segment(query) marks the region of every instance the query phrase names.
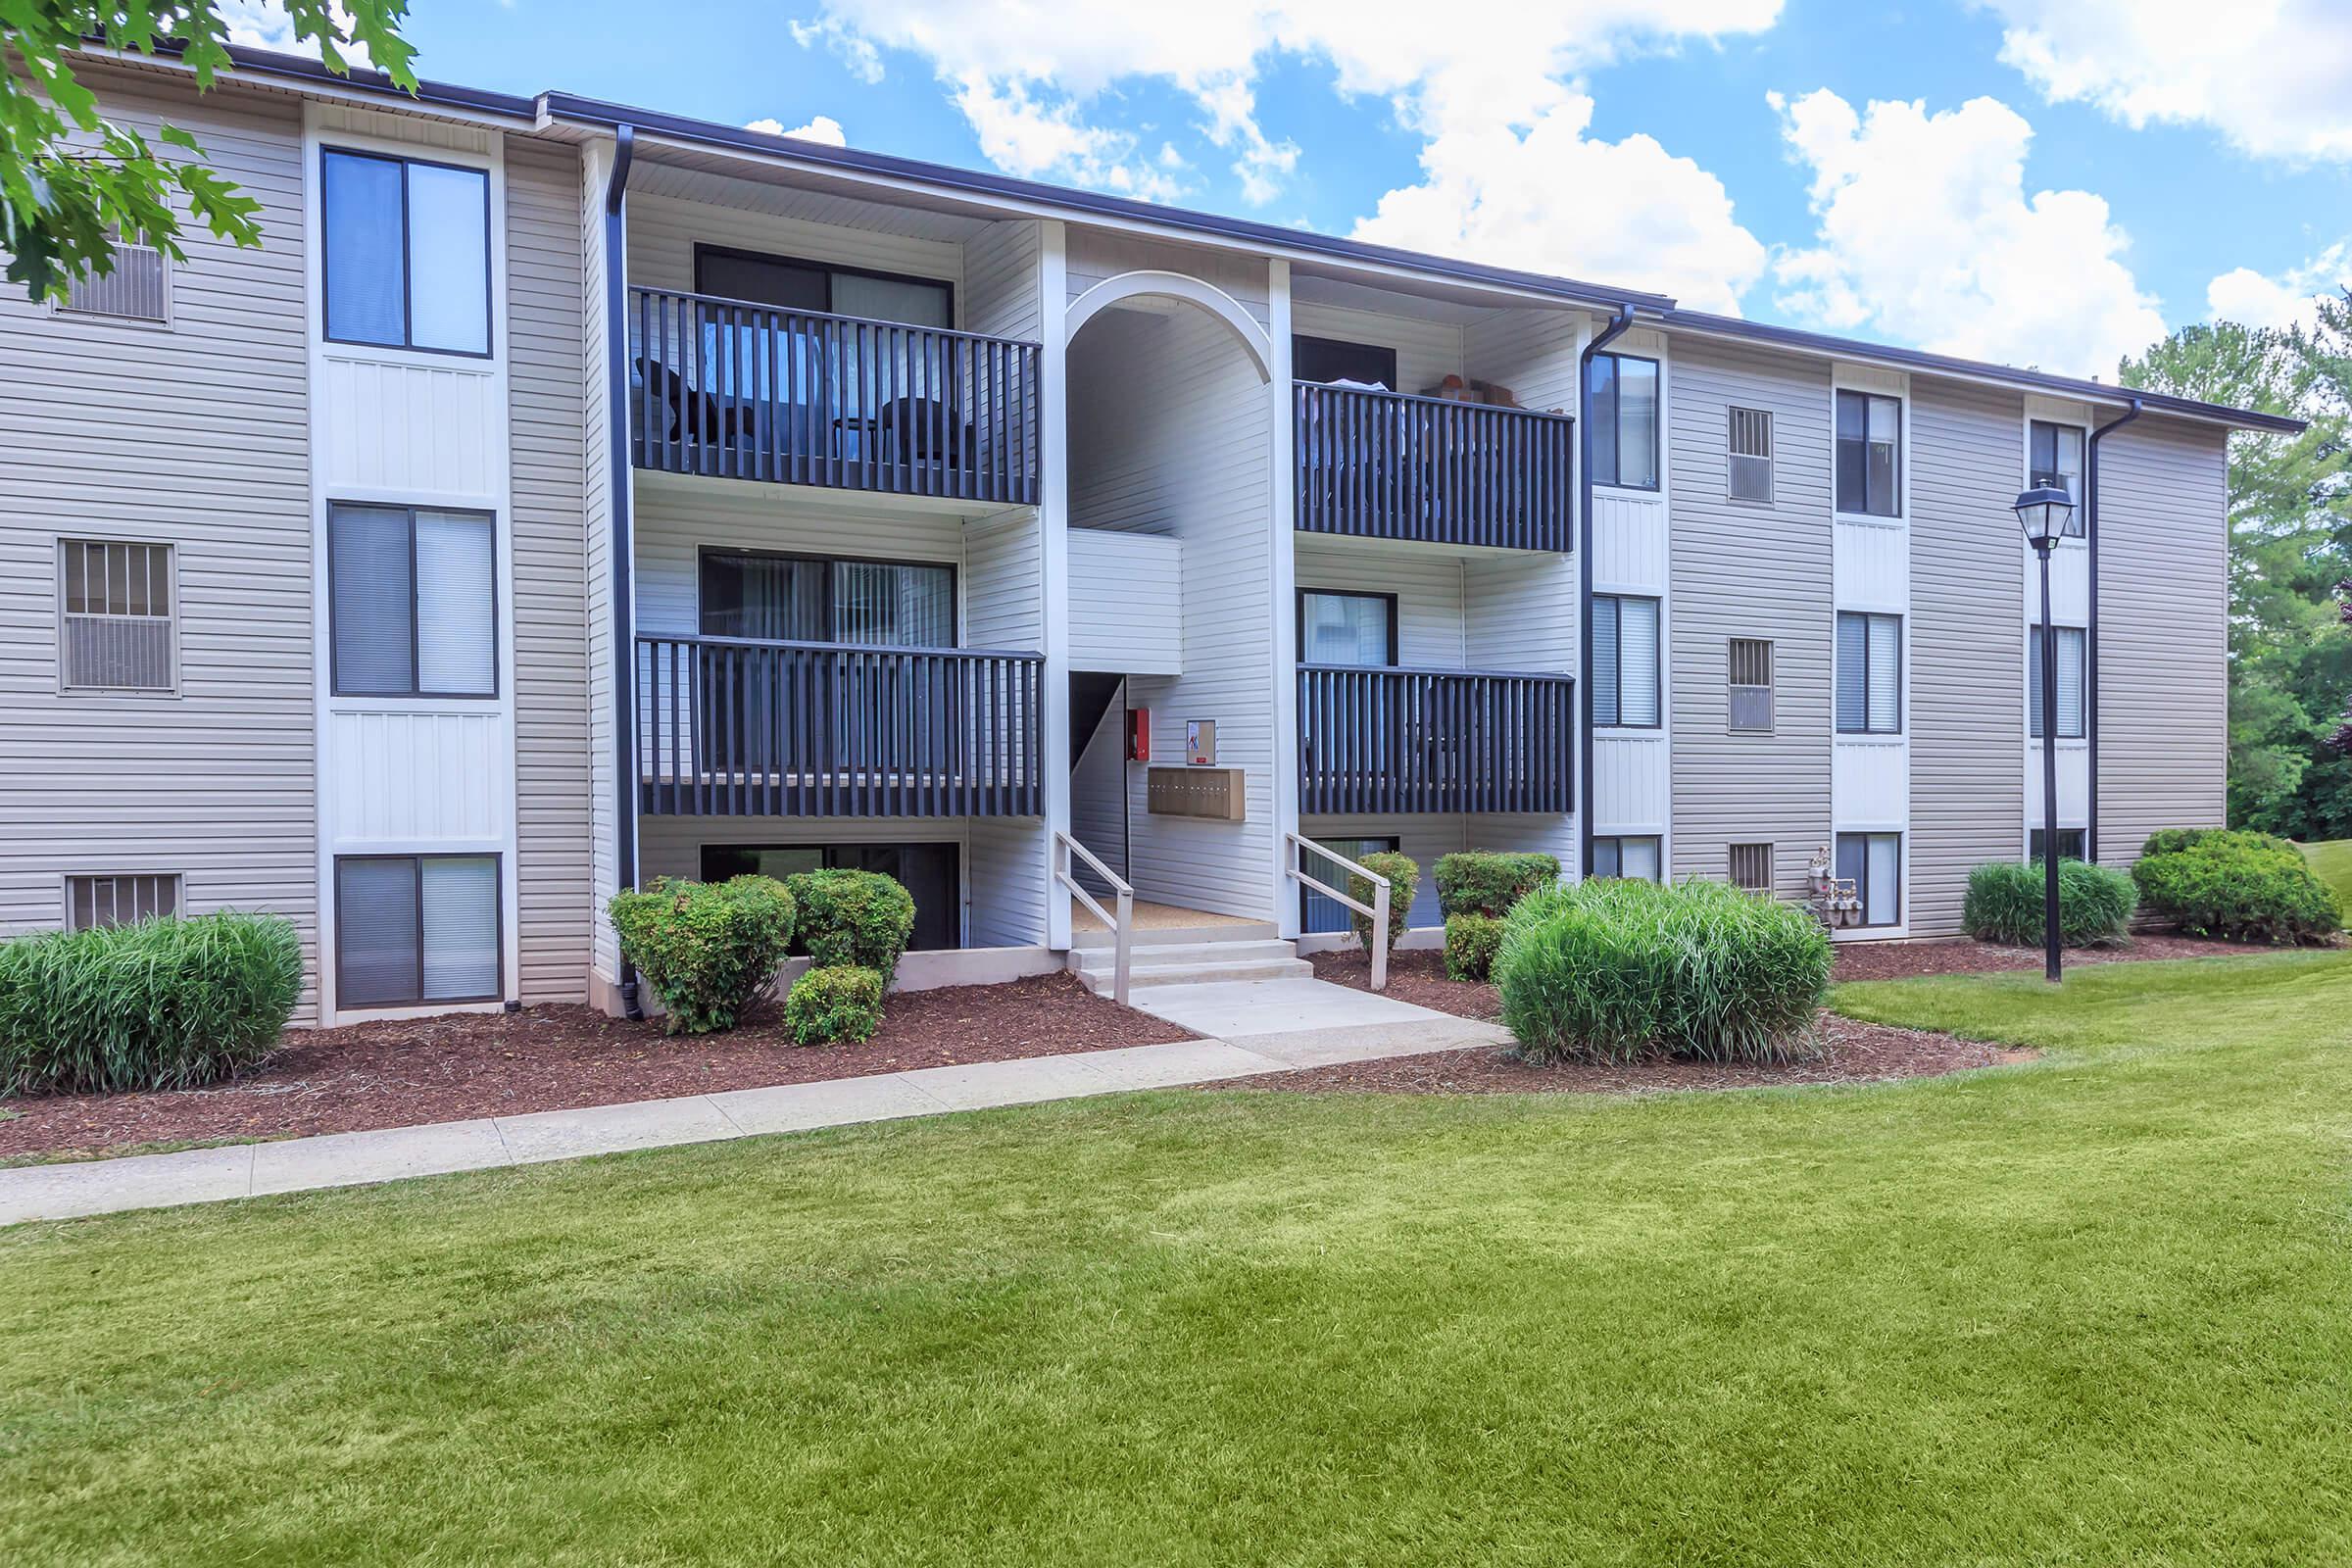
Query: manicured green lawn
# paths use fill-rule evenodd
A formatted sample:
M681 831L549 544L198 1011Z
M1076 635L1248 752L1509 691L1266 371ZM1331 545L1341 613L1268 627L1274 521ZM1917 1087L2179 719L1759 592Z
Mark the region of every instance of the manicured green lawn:
M0 1552L8 1564L430 1563L2309 1563L2352 1561L2352 956L2298 954L2080 970L2055 997L2031 973L1849 987L1852 1011L2053 1048L2040 1063L1936 1083L1638 1101L1153 1095L0 1233Z
M2306 844L2301 848L2317 875L2334 891L2339 902L2348 911L2352 911L2352 839Z

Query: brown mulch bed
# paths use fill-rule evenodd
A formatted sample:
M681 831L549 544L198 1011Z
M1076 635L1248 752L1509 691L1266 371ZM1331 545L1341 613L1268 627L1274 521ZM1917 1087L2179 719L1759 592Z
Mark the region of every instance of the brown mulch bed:
M1499 995L1491 983L1455 981L1446 975L1443 954L1432 949L1391 952L1386 995L1403 1002L1461 1016L1492 1021L1500 1015ZM1358 949L1313 954L1310 958L1317 979L1361 990L1370 989L1369 956Z
M2035 1053L2005 1050L1941 1034L1860 1022L1824 1011L1820 1020L1827 1050L1813 1060L1774 1065L1729 1064L1659 1059L1622 1066L1571 1063L1536 1065L1488 1050L1463 1050L1323 1067L1237 1080L1207 1087L1273 1091L1420 1094L1569 1093L1626 1094L1800 1085L1872 1083L1939 1075L2031 1059Z
M233 1082L196 1091L0 1099L0 1157L194 1142L289 1137L420 1124L1192 1039L1189 1030L1090 995L1072 975L1058 973L1003 984L902 993L888 999L882 1030L861 1045L800 1047L791 1043L771 1003L736 1031L708 1037L666 1037L658 1024L611 1018L584 1005L546 1005L504 1014L459 1014L286 1033L279 1054L265 1067Z
M1998 946L1964 938L1842 943L1837 947L1833 980L1840 982L2040 968L2044 960L2041 949ZM2162 934L2132 936L2128 946L2110 949L2070 949L2063 957L2065 967L2121 961L2178 959L2282 951L2273 947Z

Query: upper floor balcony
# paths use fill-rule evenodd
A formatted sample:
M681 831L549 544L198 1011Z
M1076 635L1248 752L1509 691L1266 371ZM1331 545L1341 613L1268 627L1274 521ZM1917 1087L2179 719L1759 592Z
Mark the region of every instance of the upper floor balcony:
M1574 681L1566 674L1301 663L1297 669L1300 809L1305 814L1458 812L1566 813L1574 808L1573 760L1575 742Z
M1558 552L1573 549L1573 419L1570 416L1301 380L1294 384L1295 527L1302 531L1372 539Z
M784 309L694 292L634 287L630 292L630 444L635 466L665 472L776 482L1002 506L1035 505L1039 495L1038 344L931 326Z

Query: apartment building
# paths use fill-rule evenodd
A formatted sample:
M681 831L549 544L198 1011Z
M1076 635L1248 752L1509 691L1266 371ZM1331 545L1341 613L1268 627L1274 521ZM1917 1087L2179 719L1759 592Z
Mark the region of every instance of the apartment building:
M192 236L185 267L136 252L58 307L0 299L1 933L225 906L286 913L314 956L308 1020L558 1001L629 1004L603 901L649 878L856 865L899 876L918 903L912 985L1043 972L1106 939L1072 889L1125 884L1183 942L1235 938L1287 954L1346 928L1325 852L1550 849L1577 874L1723 878L1801 899L1817 849L1858 885L1862 938L1952 933L1970 867L2038 848L2040 747L2059 748L2063 851L2125 864L2151 828L2223 819L2226 441L2231 428L2293 428L2266 416L1688 312L1669 299L763 135L554 93L526 99L430 84L415 97L250 53L201 98L171 60L91 63L110 114L185 124L263 209L259 251ZM2077 496L2076 529L2054 558L2060 697L2050 716L2034 701L2038 592L2010 503L2040 481ZM1426 883L1410 923L1438 923Z

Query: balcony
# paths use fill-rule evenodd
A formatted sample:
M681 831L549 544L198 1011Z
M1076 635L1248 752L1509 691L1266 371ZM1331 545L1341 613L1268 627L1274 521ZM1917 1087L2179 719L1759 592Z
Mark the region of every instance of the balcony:
M880 647L685 636L642 636L636 646L637 755L644 811L657 814L799 817L1036 816L1042 813L1042 655L952 649Z
M630 292L630 442L634 466L658 471L806 485L1003 506L1037 504L1039 345L956 331L784 310L692 293L633 288Z
M1303 814L1462 812L1563 813L1573 809L1574 681L1566 675L1301 664L1297 671L1301 810Z
M1561 552L1573 549L1573 418L1566 416L1309 382L1295 383L1296 528L1302 531L1373 539Z

